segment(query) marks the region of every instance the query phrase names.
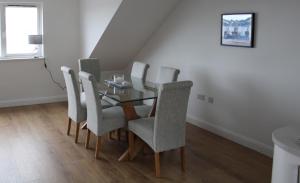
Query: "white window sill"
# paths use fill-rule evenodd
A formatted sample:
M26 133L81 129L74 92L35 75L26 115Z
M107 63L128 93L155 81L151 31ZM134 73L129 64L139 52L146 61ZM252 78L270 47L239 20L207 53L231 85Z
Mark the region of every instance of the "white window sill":
M9 57L5 58L0 58L0 62L4 62L17 61L44 61L45 59L45 57L36 57L28 58L30 57L22 58L16 58L12 57Z

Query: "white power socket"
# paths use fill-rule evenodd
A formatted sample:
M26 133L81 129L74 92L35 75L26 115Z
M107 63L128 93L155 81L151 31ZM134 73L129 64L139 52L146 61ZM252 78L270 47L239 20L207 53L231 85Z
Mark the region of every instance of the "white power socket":
M208 97L208 103L213 104L214 102L214 98L212 97Z
M205 101L206 100L206 96L202 94L198 94L197 96L197 100L198 99L202 101Z

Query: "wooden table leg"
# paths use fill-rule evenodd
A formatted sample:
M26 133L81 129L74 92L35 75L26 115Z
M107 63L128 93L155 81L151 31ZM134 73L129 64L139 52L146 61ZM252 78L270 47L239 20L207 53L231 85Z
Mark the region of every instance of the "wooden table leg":
M118 160L120 162L124 161L133 160L143 148L145 144L140 138L136 137L134 140L133 150L132 151L132 155L130 156L129 152L129 148L122 154Z
M132 160L137 156L139 152L141 152L145 144L140 138L136 137L134 141L134 147L131 157L130 155L130 160Z
M131 120L139 119L141 117L139 116L138 116L135 110L134 105L132 102L126 102L128 103L123 103L122 106L125 116L127 122Z
M82 131L83 130L87 129L87 122L85 122L81 127Z
M140 118L137 114L135 110L134 105L132 102L126 102L128 103L123 103L122 106L124 112L125 118L127 122L131 120L134 120ZM125 161L129 160L129 147L120 157L118 160L119 161Z
M120 162L124 161L128 161L129 159L129 149L128 149L119 157L118 161Z

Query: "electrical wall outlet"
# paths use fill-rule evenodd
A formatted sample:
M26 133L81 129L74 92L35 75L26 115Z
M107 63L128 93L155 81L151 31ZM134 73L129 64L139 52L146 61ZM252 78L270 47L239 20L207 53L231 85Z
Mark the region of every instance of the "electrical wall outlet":
M197 96L197 100L198 99L202 101L205 101L206 100L206 96L202 94L198 94Z
M213 104L214 102L214 98L212 97L208 97L208 103Z

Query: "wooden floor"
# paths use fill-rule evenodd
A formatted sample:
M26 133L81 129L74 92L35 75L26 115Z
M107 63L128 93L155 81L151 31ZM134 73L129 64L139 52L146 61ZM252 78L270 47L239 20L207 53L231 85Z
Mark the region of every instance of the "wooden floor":
M161 160L162 167L161 168L162 178L159 179L154 177L153 162L153 154L140 154L134 161L121 163L117 161L118 157L123 153L127 146L125 141L121 142L115 141L106 141L103 146L100 160L94 160L94 148L87 150L84 147L84 138L87 131L80 131L79 144L74 143L75 126L73 125L71 131L71 136L66 136L67 120L67 107L66 103L52 104L0 109L0 182L53 182L57 183L70 182L84 182L88 183L97 182L135 182L139 183L156 182L186 182L209 183L270 183L271 171L271 159L267 157L196 127L189 125L187 127L187 173L182 173L180 167L179 151L174 151L163 153ZM95 147L95 137L91 136L90 147Z

